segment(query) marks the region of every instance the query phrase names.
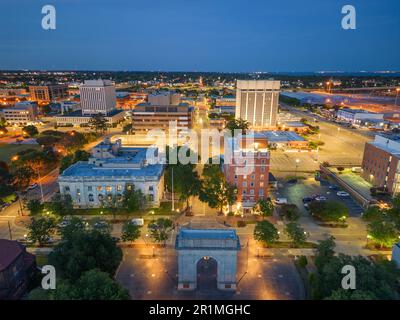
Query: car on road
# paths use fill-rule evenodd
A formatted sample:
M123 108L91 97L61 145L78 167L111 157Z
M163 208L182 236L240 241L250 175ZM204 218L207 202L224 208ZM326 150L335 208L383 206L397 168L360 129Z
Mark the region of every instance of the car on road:
M338 191L337 194L337 196L344 197L348 197L349 195L349 193L344 191Z
M314 198L310 197L306 197L302 199L303 204L304 203L308 203L314 200Z
M324 196L318 196L313 199L316 201L320 201L318 202L325 201L328 199Z
M144 226L144 219L142 218L134 218L136 219L132 219L131 222L134 225L140 226Z
M279 205L286 204L288 203L287 198L277 198L274 200L275 204Z
M36 183L33 184L27 187L26 191L29 191L34 189L38 187L38 184Z
M329 187L328 188L332 190L338 190L339 189L338 186L334 185L329 185Z

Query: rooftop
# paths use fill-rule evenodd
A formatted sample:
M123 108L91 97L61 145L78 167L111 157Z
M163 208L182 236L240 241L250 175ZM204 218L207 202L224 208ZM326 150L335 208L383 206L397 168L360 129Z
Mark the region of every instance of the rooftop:
M63 117L82 117L89 118L92 116L88 115L82 115L82 110L79 109L68 113L69 114L61 115ZM112 117L120 113L125 112L124 110L117 109L113 109L115 110L110 111L106 117Z
M368 114L375 114L377 113L361 109L345 108L341 108L343 109L339 109L339 111L349 112L350 113L355 114L359 113Z
M270 142L278 142L299 141L305 141L305 139L296 133L292 131L280 131L275 130L271 131L265 131L255 132L252 134L242 136L246 139L247 138L261 139L265 138L266 139Z
M240 250L240 241L237 235L235 230L231 229L181 229L178 234L176 238L175 246L178 251L183 249L190 250L233 250L235 251Z
M1 271L7 268L24 250L24 249L23 245L16 241L13 241L5 239L0 239L0 271Z

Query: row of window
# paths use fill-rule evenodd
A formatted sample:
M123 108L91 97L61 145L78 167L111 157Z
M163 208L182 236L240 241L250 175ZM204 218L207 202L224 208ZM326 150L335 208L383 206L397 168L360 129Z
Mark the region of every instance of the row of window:
M264 174L261 174L259 177L260 180L264 180L265 177ZM255 180L256 177L255 174L253 174L250 176L251 180ZM247 176L245 175L243 175L243 179L246 180L247 180ZM234 178L236 180L238 179L238 175L235 175ZM266 170L261 170L264 171ZM261 169L263 169L262 167ZM244 183L246 183L245 181Z
M243 189L242 191L242 195L248 195L246 194L254 195L255 193L254 189L250 189L249 192L249 194L246 189ZM264 189L259 189L259 194L260 196L264 195Z
M95 187L98 192L106 191L107 192L111 192L113 191L113 187L112 186L108 186L104 187L102 186L99 186ZM123 187L122 185L118 185L115 189L119 192L123 191ZM93 187L94 186L88 186L87 189L88 192L90 192L94 190ZM65 192L70 192L70 188L69 186L65 186L64 189ZM148 191L154 191L154 187L153 186L149 186ZM76 193L79 195L81 192L80 188L76 188ZM127 185L127 190L131 190L132 186L131 185Z

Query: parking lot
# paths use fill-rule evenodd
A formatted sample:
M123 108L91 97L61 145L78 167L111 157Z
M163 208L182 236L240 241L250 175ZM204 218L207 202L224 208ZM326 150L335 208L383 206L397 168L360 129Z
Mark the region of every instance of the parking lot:
M291 183L285 182L279 183L279 187L275 194L276 197L287 198L288 203L292 203L297 205L300 210L304 213L308 213L304 206L302 199L317 194L325 197L329 200L334 201L338 201L344 203L348 207L350 212L350 216L355 217L359 217L363 211L362 207L349 196L343 197L337 195L337 192L341 190L340 188L334 189L330 189L331 184L326 181L317 181L313 178L309 178L301 181L300 179L295 183Z

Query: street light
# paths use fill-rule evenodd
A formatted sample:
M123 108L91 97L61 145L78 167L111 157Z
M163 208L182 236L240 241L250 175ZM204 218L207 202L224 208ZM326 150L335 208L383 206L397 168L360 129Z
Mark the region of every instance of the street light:
M297 177L298 163L299 165L300 160L298 159L295 160L296 164L295 177Z
M396 88L396 93L395 106L397 106L397 101L400 90L400 88Z

